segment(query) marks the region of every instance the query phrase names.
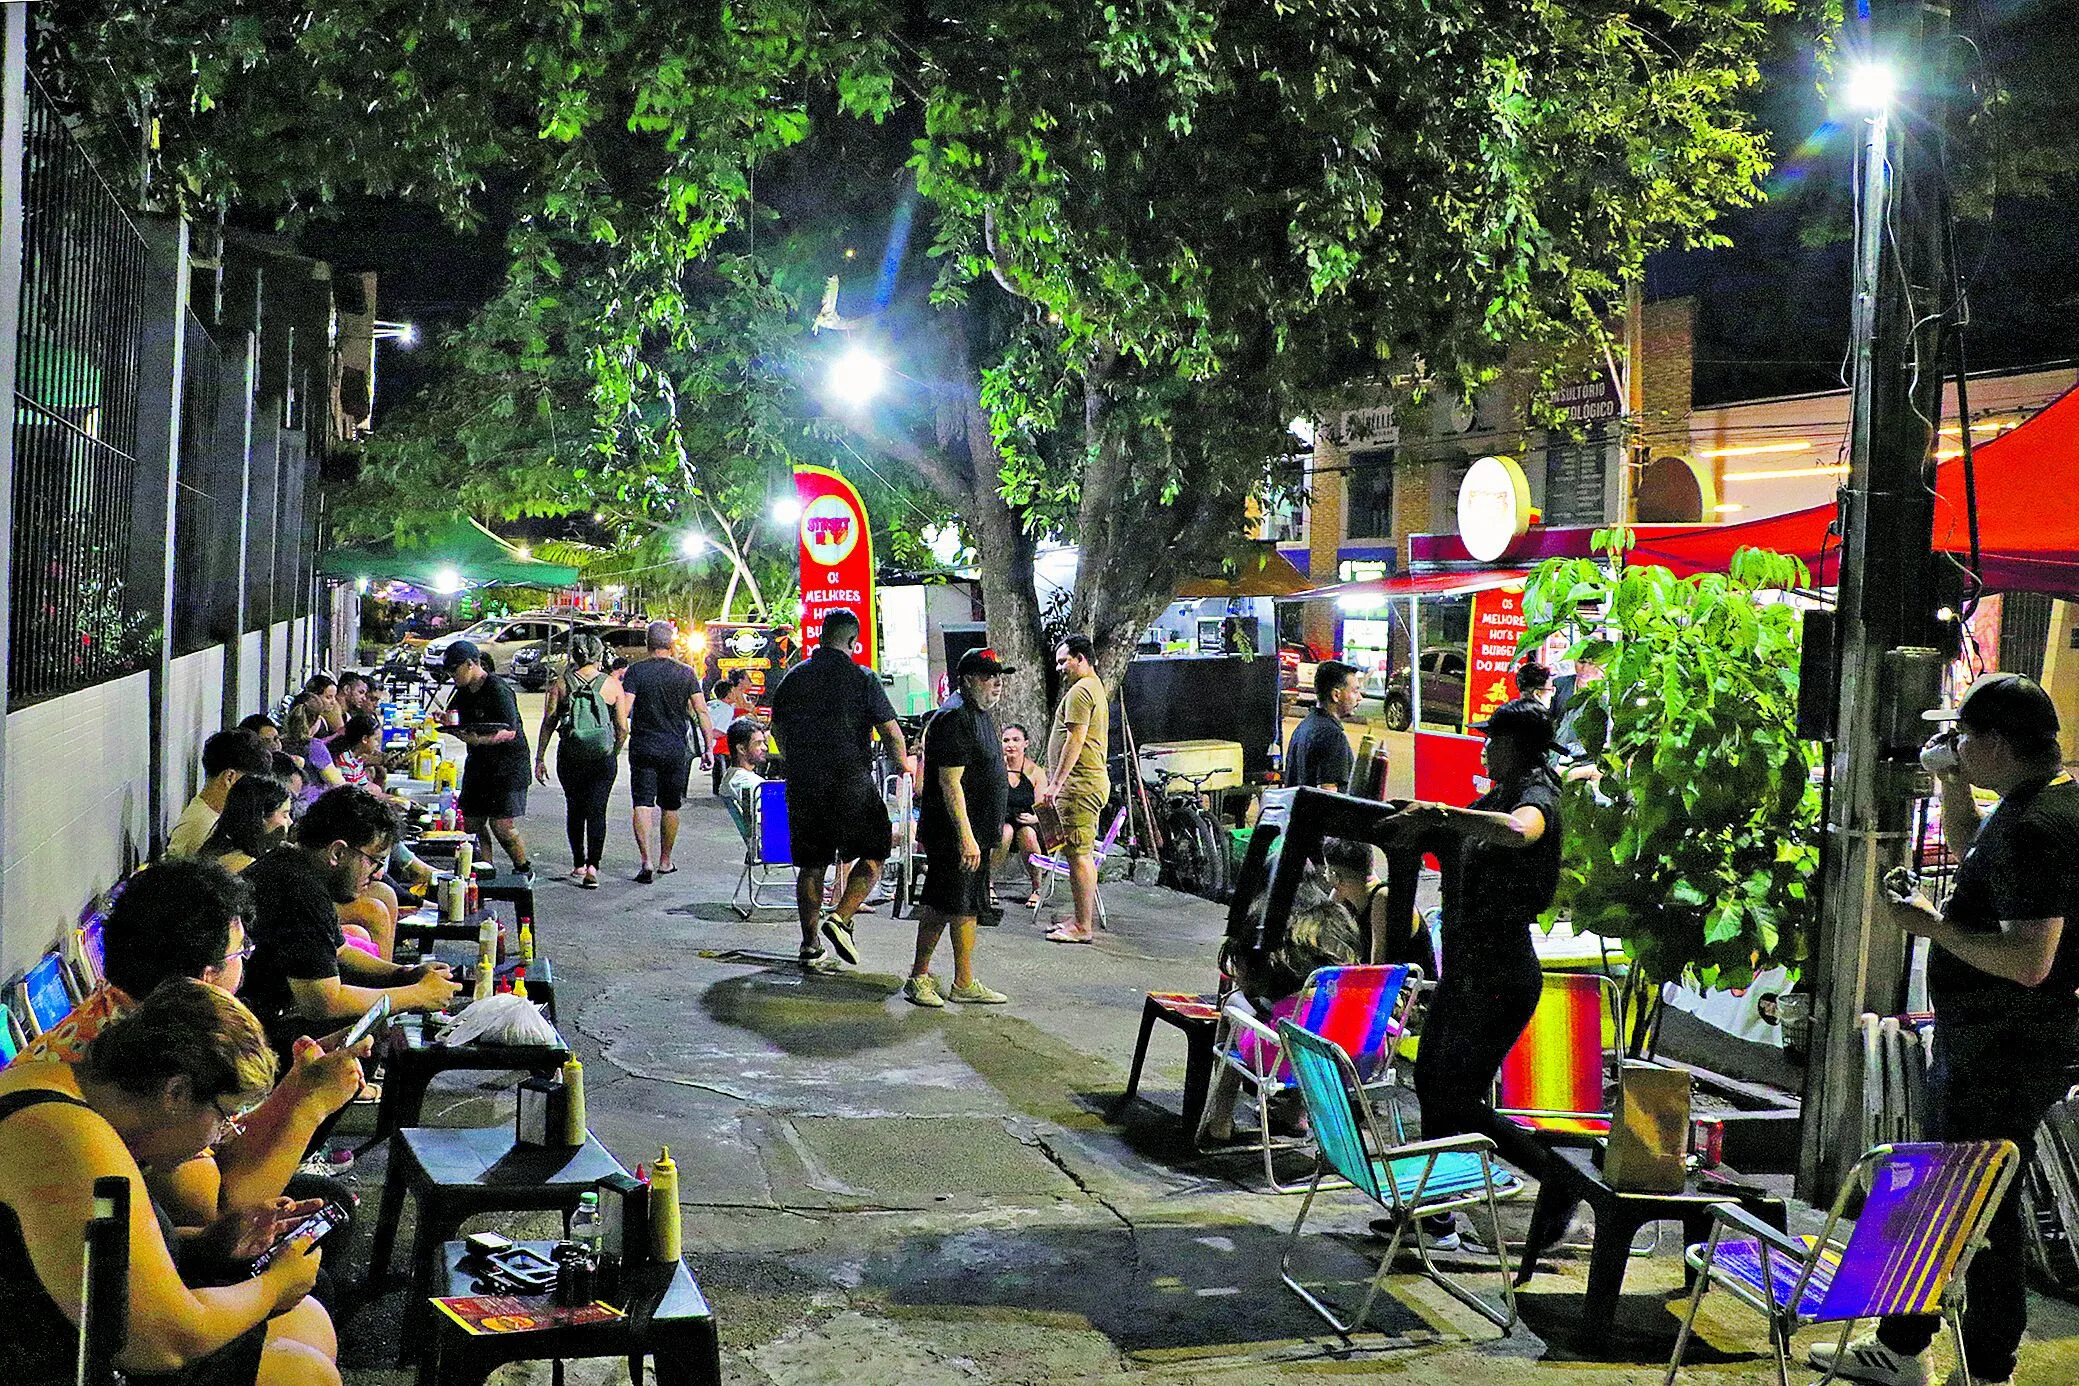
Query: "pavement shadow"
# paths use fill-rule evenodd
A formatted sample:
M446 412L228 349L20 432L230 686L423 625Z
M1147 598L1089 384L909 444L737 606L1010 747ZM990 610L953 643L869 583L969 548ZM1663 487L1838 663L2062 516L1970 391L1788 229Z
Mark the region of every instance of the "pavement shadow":
M772 924L797 921L797 915L792 908L769 907L755 908L747 919L729 903L700 901L664 909L663 914L671 916L688 917L706 922Z
M737 975L709 985L701 994L702 1009L714 1021L758 1034L792 1056L834 1058L915 1042L920 1019L928 1024L932 1018L893 1014L885 1004L901 985L899 979L885 975L855 972L827 975L806 974L791 962L762 971Z
M1687 1293L1642 1292L1619 1295L1614 1323L1606 1339L1591 1339L1584 1328L1585 1297L1582 1283L1547 1279L1542 1290L1537 1280L1515 1292L1524 1324L1546 1341L1545 1362L1621 1363L1663 1368L1670 1358L1686 1306ZM1752 1338L1728 1340L1750 1342L1765 1350L1727 1351L1716 1346L1707 1332L1711 1317L1707 1310L1685 1350L1684 1366L1704 1366L1746 1363L1766 1370L1771 1359L1765 1349L1766 1329L1760 1316L1751 1316Z

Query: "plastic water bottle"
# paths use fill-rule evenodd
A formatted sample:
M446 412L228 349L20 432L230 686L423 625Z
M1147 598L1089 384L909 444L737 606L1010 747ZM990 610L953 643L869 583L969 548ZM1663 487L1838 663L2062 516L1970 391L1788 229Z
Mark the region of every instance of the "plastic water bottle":
M1279 740L1274 736L1268 747L1266 782L1273 785L1282 784L1282 754Z
M587 1192L581 1195L577 1209L573 1214L567 1239L583 1248L594 1266L598 1265L604 1242L605 1229L598 1205L597 1192Z

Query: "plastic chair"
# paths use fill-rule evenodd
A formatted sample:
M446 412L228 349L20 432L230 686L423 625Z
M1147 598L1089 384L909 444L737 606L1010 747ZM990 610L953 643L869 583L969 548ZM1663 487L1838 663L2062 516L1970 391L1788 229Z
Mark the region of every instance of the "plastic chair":
M1028 860L1041 870L1041 891L1033 907L1033 916L1036 922L1040 910L1050 899L1056 878L1066 881L1070 874L1070 863L1065 853L1033 854ZM1122 808L1112 821L1108 829L1096 846L1095 859L1100 872L1128 817L1128 809ZM1104 927L1106 917L1102 894L1098 898L1098 927Z
M1971 1259L1985 1245L1991 1221L2018 1167L2017 1148L2011 1141L1880 1145L1865 1154L1849 1174L1817 1239L1792 1239L1731 1202L1713 1208L1714 1225L1708 1241L1688 1249L1687 1260L1698 1276L1664 1381L1669 1386L1675 1381L1699 1306L1707 1289L1718 1284L1767 1319L1779 1386L1788 1386L1790 1337L1805 1324L1839 1321L1842 1350L1858 1319L1898 1314L1940 1314L1950 1330L1963 1380L1969 1376L1961 1327L1966 1272ZM1843 1239L1844 1210L1858 1194L1865 1195L1861 1210Z
M1615 982L1605 975L1582 973L1546 973L1539 1003L1528 1026L1506 1057L1497 1077L1496 1112L1530 1131L1561 1144L1582 1144L1609 1133L1612 1116L1605 1106L1606 1081L1615 1056L1606 1043L1621 1012Z
M1287 1020L1277 1026L1282 1050L1289 1056L1316 1140L1317 1158L1313 1176L1280 1258L1280 1279L1346 1340L1367 1318L1404 1238L1421 1218L1485 1204L1490 1216L1490 1232L1505 1307L1499 1310L1438 1268L1419 1234L1413 1238L1424 1275L1509 1335L1517 1318L1512 1284L1502 1249L1497 1201L1521 1192L1522 1184L1493 1161L1494 1142L1477 1134L1406 1143L1396 1105L1391 1106L1393 1141L1385 1140L1351 1057L1334 1043ZM1360 1306L1347 1322L1290 1271L1305 1218L1331 1172L1372 1200L1392 1218L1394 1230Z
M1336 1045L1349 1058L1365 1087L1389 1087L1395 1083L1394 1052L1421 980L1421 970L1406 965L1329 967L1315 970L1297 994L1274 1005L1269 1024L1239 995L1229 997L1222 1011L1221 1028L1214 1044L1214 1061L1233 1070L1254 1097L1258 1112L1257 1142L1270 1192L1299 1192L1306 1184L1280 1181L1274 1168L1277 1151L1307 1146L1307 1140L1274 1137L1267 1112L1271 1098L1295 1085L1295 1073L1281 1046L1277 1027L1288 1020Z
M755 910L765 908L792 908L795 902L793 871L784 781L767 781L742 794L727 798L728 809L744 843L744 863L731 898L731 905L742 918L748 919ZM783 887L786 892L782 901L773 903L761 897L761 892Z

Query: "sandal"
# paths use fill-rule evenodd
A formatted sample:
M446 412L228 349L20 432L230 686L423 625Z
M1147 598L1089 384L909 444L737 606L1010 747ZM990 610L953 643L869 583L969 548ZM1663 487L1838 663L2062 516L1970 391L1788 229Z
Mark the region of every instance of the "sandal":
M1063 931L1058 928L1047 933L1043 936L1046 941L1065 944L1095 945L1094 933L1089 935Z
M1035 911L1042 905L1042 892L1035 890L1024 900L1024 908Z

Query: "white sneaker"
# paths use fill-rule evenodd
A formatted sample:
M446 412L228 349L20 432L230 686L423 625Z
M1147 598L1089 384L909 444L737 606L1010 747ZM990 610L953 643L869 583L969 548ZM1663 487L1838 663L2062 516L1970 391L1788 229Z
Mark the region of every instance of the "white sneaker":
M903 994L906 1000L917 1006L929 1008L944 1008L947 1002L938 992L934 978L928 974L907 979L903 986Z
M1009 999L1006 994L996 991L975 979L964 985L955 985L946 994L948 999L960 1003L994 1005L1006 1003Z
M1854 1339L1839 1353L1838 1376L1842 1379L1880 1386L1927 1386L1929 1378L1926 1364L1918 1357L1904 1356L1885 1346L1873 1334ZM1813 1345L1808 1354L1808 1364L1823 1371L1835 1369L1838 1339Z

